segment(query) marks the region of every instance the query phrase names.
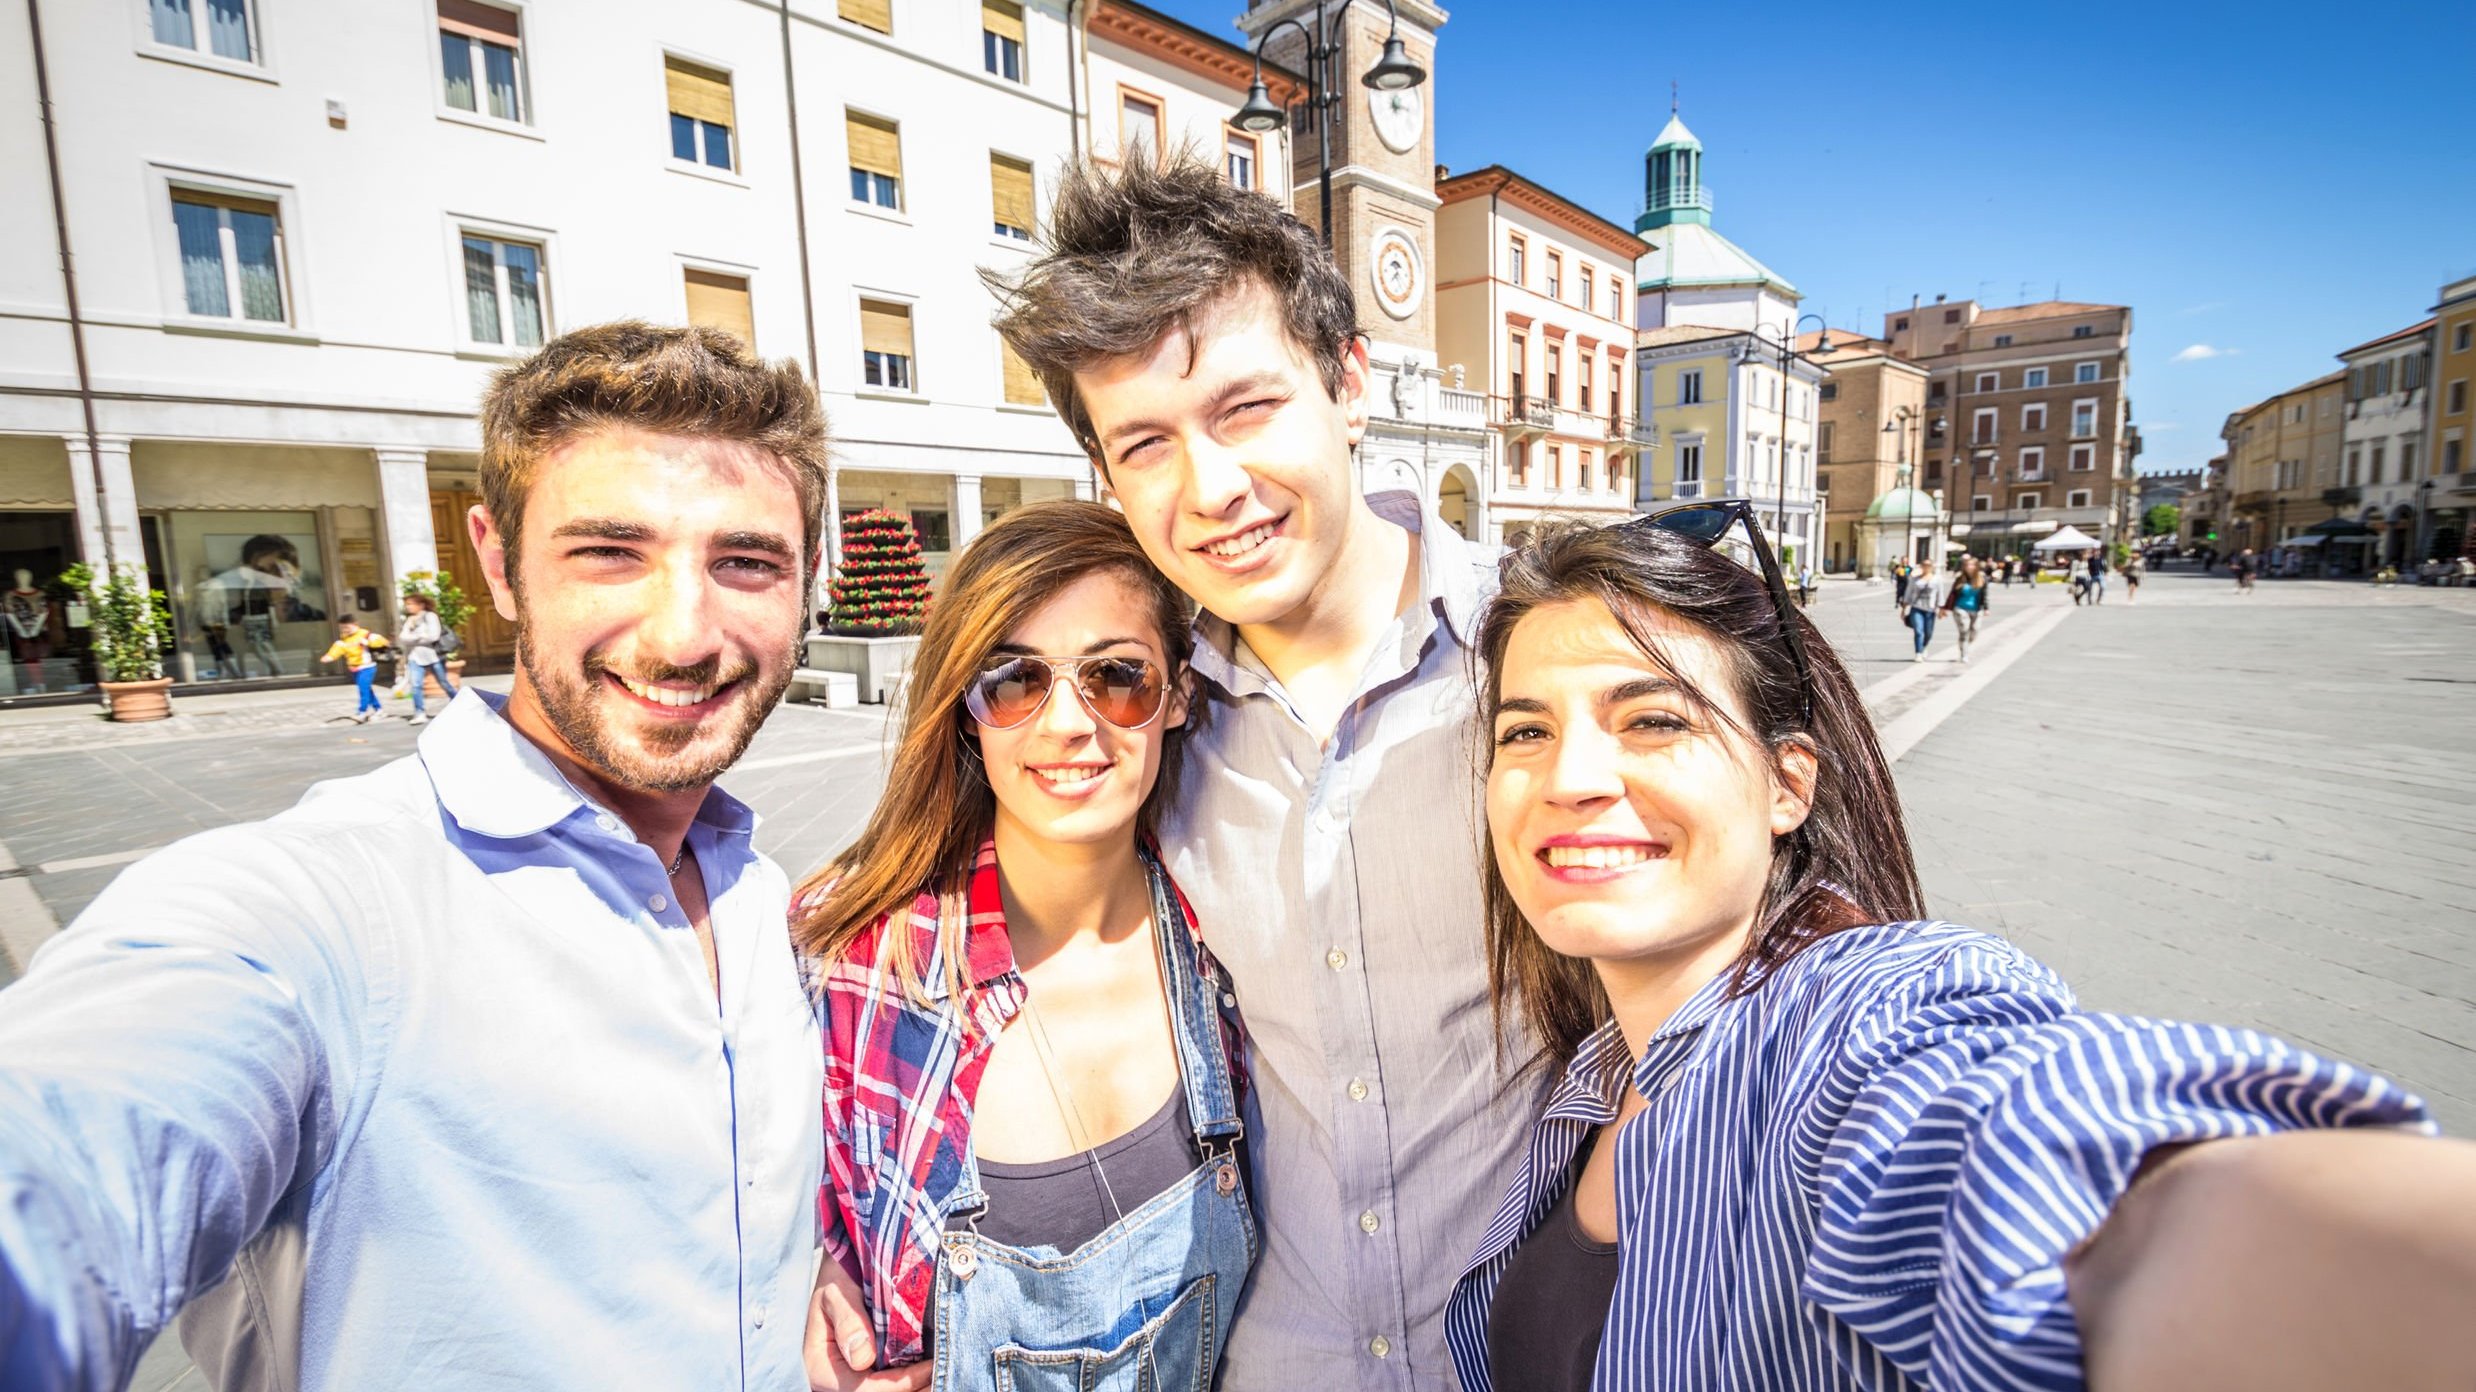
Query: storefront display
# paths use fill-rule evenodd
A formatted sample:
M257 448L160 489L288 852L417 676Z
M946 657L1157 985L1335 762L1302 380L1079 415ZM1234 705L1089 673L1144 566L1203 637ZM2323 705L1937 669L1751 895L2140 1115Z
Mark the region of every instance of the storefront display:
M82 605L72 606L72 594L56 579L77 557L73 515L63 511L0 512L0 699L87 691L92 680Z
M316 513L214 511L165 513L170 563L187 579L171 593L177 652L175 674L183 683L316 676L316 658L333 640L325 554Z

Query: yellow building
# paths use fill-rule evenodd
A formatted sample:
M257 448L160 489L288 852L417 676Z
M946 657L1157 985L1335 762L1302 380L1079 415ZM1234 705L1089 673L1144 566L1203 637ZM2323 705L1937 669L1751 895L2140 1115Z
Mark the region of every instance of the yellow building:
M2277 550L2316 554L2322 543L2312 529L2335 515L2329 497L2339 488L2346 378L2342 370L2231 413L2221 432L2227 447L2226 483L2228 526L2222 529L2221 548L2230 553L2247 547L2264 554Z
M2422 516L2420 558L2446 559L2476 553L2476 403L2470 400L2476 393L2476 276L2445 286L2435 310L2432 381L2427 429L2427 475L2417 484Z

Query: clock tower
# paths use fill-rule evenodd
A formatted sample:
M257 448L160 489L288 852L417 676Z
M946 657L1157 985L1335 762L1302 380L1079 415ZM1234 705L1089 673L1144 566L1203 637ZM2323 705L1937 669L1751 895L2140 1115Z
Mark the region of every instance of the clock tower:
M1435 252L1434 138L1429 96L1434 82L1391 91L1368 88L1360 78L1380 60L1387 37L1398 35L1410 60L1433 73L1436 32L1448 16L1423 0L1274 0L1253 0L1237 24L1254 40L1269 34L1264 56L1298 73L1307 70L1307 42L1300 28L1328 33L1337 51L1323 80L1337 100L1321 110L1302 109L1296 115L1291 137L1293 209L1312 225L1320 215L1319 139L1329 144L1332 179L1331 248L1359 306L1359 324L1370 340L1371 357L1422 369L1435 366L1433 265Z

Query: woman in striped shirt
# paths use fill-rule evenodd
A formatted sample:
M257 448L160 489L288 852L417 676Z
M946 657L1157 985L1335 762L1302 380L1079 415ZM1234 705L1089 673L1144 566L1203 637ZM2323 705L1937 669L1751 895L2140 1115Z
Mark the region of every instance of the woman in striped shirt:
M2476 1361L2476 1147L2433 1140L2425 1105L2388 1081L2254 1033L2083 1012L2055 974L1998 938L1924 917L1893 782L1854 686L1815 630L1793 610L1758 534L1763 578L1710 549L1744 506L1704 505L1608 529L1556 531L1510 557L1478 643L1486 667L1489 954L1500 1027L1518 1009L1562 1075L1495 1222L1452 1298L1447 1331L1464 1389L1817 1388L2464 1386Z

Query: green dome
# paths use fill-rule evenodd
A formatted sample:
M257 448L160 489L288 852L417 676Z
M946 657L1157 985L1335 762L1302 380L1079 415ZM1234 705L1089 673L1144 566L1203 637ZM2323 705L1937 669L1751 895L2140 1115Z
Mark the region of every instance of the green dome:
M1931 494L1911 488L1895 487L1874 500L1865 513L1869 519L1906 520L1916 518L1933 518L1941 515L1942 509Z

